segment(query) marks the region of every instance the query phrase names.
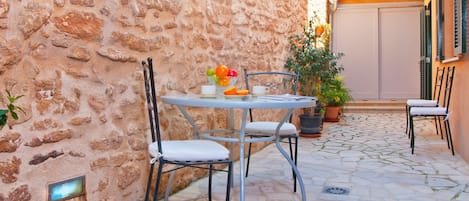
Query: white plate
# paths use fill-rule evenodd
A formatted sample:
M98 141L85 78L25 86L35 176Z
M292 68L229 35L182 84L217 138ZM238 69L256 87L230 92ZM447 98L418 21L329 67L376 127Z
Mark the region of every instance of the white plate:
M241 99L246 98L249 96L247 95L224 95L225 99Z
M198 97L203 98L216 98L216 94L202 94Z

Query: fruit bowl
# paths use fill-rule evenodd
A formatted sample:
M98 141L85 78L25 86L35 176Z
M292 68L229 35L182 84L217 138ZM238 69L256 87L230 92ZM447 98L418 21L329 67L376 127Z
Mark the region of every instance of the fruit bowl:
M218 65L215 69L211 68L207 68L206 75L208 76L208 80L210 84L216 86L216 93L219 94L223 94L224 90L235 85L237 80L237 76L238 74L236 70L228 67L224 65Z
M223 80L221 83L218 79L220 78L213 76L209 76L208 79L209 83L216 86L216 93L219 94L223 94L223 91L226 89L235 85L237 81L237 77L227 77L225 78L229 80Z

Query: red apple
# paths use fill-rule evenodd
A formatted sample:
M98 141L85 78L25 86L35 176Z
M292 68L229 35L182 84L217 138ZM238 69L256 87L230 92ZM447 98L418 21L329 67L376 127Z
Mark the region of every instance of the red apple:
M238 74L236 70L235 69L231 69L231 67L228 71L228 72L227 76L232 77L237 77Z

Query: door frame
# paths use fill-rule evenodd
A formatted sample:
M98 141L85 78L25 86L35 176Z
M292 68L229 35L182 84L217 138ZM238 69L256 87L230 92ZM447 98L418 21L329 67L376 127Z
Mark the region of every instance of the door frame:
M424 2L392 2L390 3L381 3L359 4L339 4L336 10L347 10L352 9L350 10L358 9L356 10L365 9L378 9L376 10L387 8L403 8L416 7L423 8L425 7ZM423 71L419 68L420 64L419 60L421 59L417 56L424 53L419 52L415 52L417 57L415 62L419 62L416 66L416 73L414 78L416 82L414 82L420 86L415 86L416 90L414 95L411 97L416 98L420 97L421 86L423 86L420 82L421 78L419 77ZM427 26L426 28L430 29L430 33L429 33L427 41L430 41L430 42L426 43L427 46L430 50L426 52L431 57L431 30L431 26ZM427 50L427 48L423 48L419 44L422 39L420 36L421 33L417 32L419 38L417 42L417 47L419 47L420 51ZM376 100L382 100L387 99L381 95L381 88L378 88ZM331 48L335 50L337 41L331 39ZM425 74L430 77L431 82L431 62L426 65L430 67L430 72ZM366 98L363 100L372 100L376 99L370 96L370 98ZM429 20L428 25L431 25L431 16L428 16L430 21ZM335 19L332 18L333 29L334 29ZM417 17L417 25L416 23L417 29L419 25L420 23ZM334 38L334 31L332 31L332 38ZM376 84L381 85L381 80ZM347 81L347 76L345 73L345 78ZM378 76L382 76L379 73ZM425 81L429 81L426 78Z
M421 81L420 99L432 99L432 58L431 60L432 52L432 24L431 7L431 3L428 3L421 11L421 57L420 61Z

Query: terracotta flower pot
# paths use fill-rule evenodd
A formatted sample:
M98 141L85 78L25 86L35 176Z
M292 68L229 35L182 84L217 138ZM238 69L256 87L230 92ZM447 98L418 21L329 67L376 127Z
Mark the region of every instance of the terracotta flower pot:
M327 122L337 122L339 121L340 107L338 106L327 106L325 112L325 116L324 120Z

